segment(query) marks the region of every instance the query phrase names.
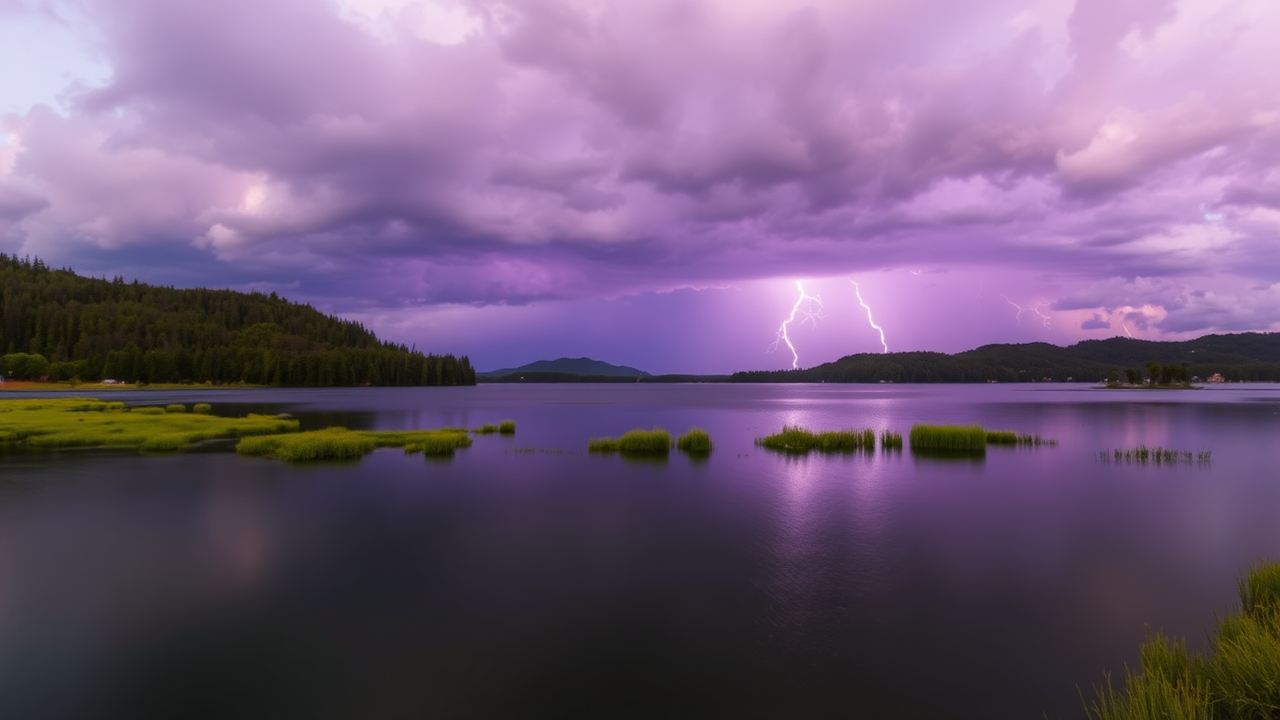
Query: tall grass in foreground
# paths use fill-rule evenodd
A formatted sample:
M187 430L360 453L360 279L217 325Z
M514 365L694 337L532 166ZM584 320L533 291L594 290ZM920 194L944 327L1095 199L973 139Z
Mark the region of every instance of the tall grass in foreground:
M243 418L217 417L205 414L167 413L163 407L138 408L130 410L121 403L107 403L89 398L60 398L35 401L24 400L0 401L0 442L22 443L32 447L55 448L99 447L139 450L149 452L166 452L180 450L193 443L216 438L228 438L293 432L299 428L296 420L275 416L250 415Z
M780 452L795 454L803 454L813 451L828 453L843 453L861 451L872 452L875 448L876 433L872 429L829 431L815 433L801 426L784 426L781 432L754 440L757 446Z
M588 445L588 451L600 453L609 452L617 452L622 454L645 455L669 455L672 443L670 435L665 429L657 428L650 431L638 429L631 430L618 438L603 437L590 439Z
M987 434L981 426L931 425L918 424L912 427L909 437L912 449L963 452L984 452L987 444Z
M1105 687L1095 687L1095 701L1085 708L1088 717L1103 720L1127 720L1140 718L1274 718L1280 715L1280 562L1257 565L1238 584L1242 611L1221 617L1207 657L1187 651L1185 640L1167 638L1160 633L1150 634L1140 647L1138 669L1126 669L1123 692L1115 689L1108 676Z
M1057 440L1050 438L1045 438L1037 434L1021 434L1014 431L1004 430L986 431L986 440L988 444L995 445L1036 447L1044 445L1052 446L1057 444Z
M689 454L696 455L703 455L708 454L713 450L714 446L708 433L700 428L694 427L675 441L678 449Z
M1211 451L1207 450L1191 451L1183 451L1164 448L1158 446L1150 447L1141 444L1137 448L1105 450L1099 452L1099 461L1106 462L1167 465L1186 464L1208 464L1211 459Z

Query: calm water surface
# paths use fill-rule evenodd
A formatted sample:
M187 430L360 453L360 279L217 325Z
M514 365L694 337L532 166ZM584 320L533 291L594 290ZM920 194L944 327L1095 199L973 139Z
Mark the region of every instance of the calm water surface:
M1095 391L1078 385L966 386L489 385L472 388L215 391L111 394L133 403L213 402L216 412L288 411L309 427L400 429L517 421L516 437L483 436L448 462L383 449L355 464L299 465L236 457L229 442L164 457L100 451L42 452L0 448L0 717L820 717L1081 717L1079 692L1133 662L1146 624L1201 642L1215 615L1233 608L1236 576L1258 558L1280 556L1280 385L1223 386L1192 392ZM793 425L907 430L916 422L979 424L1055 437L1056 448L988 450L984 459L955 461L891 454L788 458L753 447L753 438ZM588 437L659 425L679 434L695 424L710 431L717 447L711 458L641 462L584 453ZM1142 466L1098 462L1098 450L1142 444L1213 452L1210 465Z

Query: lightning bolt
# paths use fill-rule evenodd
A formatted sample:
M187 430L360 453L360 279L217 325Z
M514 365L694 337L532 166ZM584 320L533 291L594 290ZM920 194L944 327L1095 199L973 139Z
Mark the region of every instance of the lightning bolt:
M1042 319L1042 323L1045 328L1050 328L1050 317L1040 312L1040 308L1048 305L1050 303L1039 303L1033 309L1036 315Z
M793 356L792 369L798 369L798 354L788 336L787 329L789 324L796 321L798 313L801 317L800 323L809 322L815 327L817 321L822 315L823 307L820 298L808 295L805 291L801 281L797 280L796 285L799 295L787 319L781 323L774 341L769 347L768 352L776 351L780 342L786 344ZM818 308L815 312L814 308L815 303Z
M872 317L872 312L869 306L865 302L860 294L860 289L856 281L849 279L855 289L855 294L862 308L866 310L869 324L874 329L879 333L881 343L883 350L883 355L889 352L885 338L883 329L876 325Z
M1132 339L1133 337L1126 325L1122 320L1122 327L1129 338Z
M1005 299L1007 303L1017 309L1017 315L1015 316L1016 324L1020 326L1020 317L1023 311L1023 308L1009 299L1007 296L1002 294L1001 297Z

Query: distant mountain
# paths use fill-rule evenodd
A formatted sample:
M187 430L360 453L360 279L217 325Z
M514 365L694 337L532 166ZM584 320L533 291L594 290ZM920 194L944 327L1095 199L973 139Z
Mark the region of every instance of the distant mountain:
M931 352L850 355L830 363L803 370L738 372L731 377L734 382L898 382L921 383L1065 381L1069 380L1099 382L1114 370L1123 375L1128 368L1143 370L1148 362L1185 366L1189 375L1207 378L1218 372L1228 381L1280 381L1280 333L1244 333L1206 336L1189 341L1161 342L1119 338L1084 341L1065 348L1045 343L988 345L953 355Z
M650 377L650 374L632 367L615 365L584 357L579 358L561 358L554 360L541 360L518 367L477 373L477 378L499 378L518 373L552 373L556 374L595 377L644 378Z

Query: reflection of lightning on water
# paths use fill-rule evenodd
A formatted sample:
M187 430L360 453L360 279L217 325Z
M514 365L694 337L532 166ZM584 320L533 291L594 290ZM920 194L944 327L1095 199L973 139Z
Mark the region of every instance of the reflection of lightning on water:
M802 315L800 323L809 322L816 326L816 320L822 316L823 307L820 298L806 294L801 281L796 280L796 285L799 296L788 318L781 323L774 341L770 346L768 352L776 351L780 342L785 343L793 355L792 369L798 369L798 355L787 334L787 326L796 320L798 314Z
M869 324L874 329L879 333L884 355L889 352L885 338L883 329L876 325L872 317L871 310L860 295L860 290L857 282L851 279L850 280L855 289L855 294L862 308L866 310Z
M1040 312L1040 308L1050 304L1048 303L1040 303L1035 306L1034 310L1035 314L1041 318L1043 326L1046 328L1050 328L1050 317Z

